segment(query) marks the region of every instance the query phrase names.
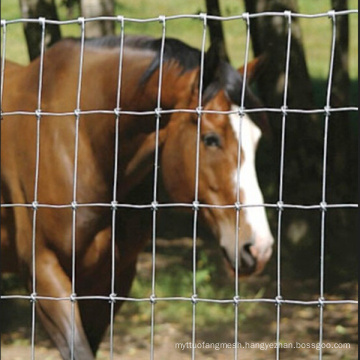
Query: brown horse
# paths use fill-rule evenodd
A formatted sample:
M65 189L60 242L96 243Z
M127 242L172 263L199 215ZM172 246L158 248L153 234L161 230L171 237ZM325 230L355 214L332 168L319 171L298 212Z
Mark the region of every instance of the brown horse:
M71 300L71 295L82 296L109 296L111 292L112 211L115 152L115 117L119 63L119 39L112 37L86 41L83 60L78 141L76 204L74 200L74 162L76 127L77 90L81 42L71 38L60 42L45 52L41 99L41 118L24 114L10 115L5 112L38 110L39 58L24 68L6 61L5 68L1 149L1 169L2 201L6 204L29 204L34 206L2 207L2 271L20 271L26 278L31 290L33 276L36 280L36 296L66 299L60 301L37 299L36 306L40 319L65 359L69 359L72 328L71 309L75 309L74 359L90 360L94 357L110 319L108 301ZM259 127L245 115L240 132L238 110L243 84L242 75L227 63L220 61L210 48L205 58L200 135L197 131L199 111L162 111L157 142L154 111L157 107L161 41L143 37L126 37L124 44L120 102L117 196L115 258L115 293L120 297L127 297L133 280L138 254L143 249L150 234L152 216L149 210L122 207L121 204L153 204L154 156L157 144L159 151L159 205L163 202L193 204L197 182L200 218L218 240L230 265L234 268L237 258L235 249L239 248L238 273L244 275L260 272L270 256L273 241L263 206L242 206L264 204L257 180L255 168L255 150L261 134ZM166 39L163 55L161 105L162 110L199 109L200 52L174 39ZM35 203L36 144L38 123L40 123L38 189ZM36 209L35 264L32 264L33 210ZM258 107L258 101L247 89L245 97L247 107ZM248 79L256 73L257 67L248 65ZM113 113L83 113L88 110L109 110ZM196 155L199 147L198 181L196 181ZM241 157L238 161L238 145L241 136ZM236 232L237 212L239 216L239 228ZM236 207L238 193L241 207ZM115 308L119 308L122 301L116 301ZM242 166L238 180L238 163ZM76 230L73 235L74 211ZM231 205L226 207L200 205ZM74 270L76 283L72 284ZM218 113L207 110L224 111Z

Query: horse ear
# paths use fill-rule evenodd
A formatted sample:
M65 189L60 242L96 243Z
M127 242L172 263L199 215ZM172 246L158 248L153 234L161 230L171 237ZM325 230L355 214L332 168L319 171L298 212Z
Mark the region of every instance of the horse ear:
M220 65L221 59L218 49L218 47L213 44L209 47L209 48L205 55L204 61L203 82L203 89L202 87L203 92L205 91L210 84L214 81L216 77L217 71Z
M247 64L247 76L246 80L248 84L250 84L257 80L261 74L263 74L266 68L268 63L268 57L265 53L255 58ZM245 66L240 67L238 70L242 75L244 74Z
M154 157L157 144L156 143L156 133L154 132L145 137L145 139L142 143L133 157L129 163L125 170L125 176L123 189L125 194L127 193L140 183L153 167L154 163ZM158 147L161 148L165 141L166 137L166 128L164 128L159 131L158 143Z

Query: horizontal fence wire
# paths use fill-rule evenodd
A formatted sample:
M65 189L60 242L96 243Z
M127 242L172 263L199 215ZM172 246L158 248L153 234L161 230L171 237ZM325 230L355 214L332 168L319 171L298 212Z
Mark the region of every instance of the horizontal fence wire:
M82 18L67 20L58 20L44 19L45 23L51 25L62 25L77 24L82 22L107 21L121 22L144 23L159 22L183 19L198 19L202 20L204 18L204 14L185 14L181 15L165 16L161 15L157 17L140 19L141 18L133 18L121 16L102 16L87 18ZM209 20L224 21L230 21L244 19L242 20L265 17L284 16L282 17L289 16L283 12L261 12L252 14L246 13L233 16L215 16L206 14L206 18ZM329 17L333 15L337 16L354 14L358 14L358 10L352 10L334 11L332 10L327 12L315 14L304 14L291 12L291 17L312 19ZM28 23L39 23L39 19L33 19L22 18L9 20L1 19L1 27L7 24Z
M41 27L41 51L37 108L32 111L1 111L1 118L19 116L35 117L37 121L37 132L35 148L36 158L35 165L34 198L31 203L2 203L0 208L28 208L33 210L32 247L32 286L30 295L1 295L1 300L21 299L32 302L31 358L35 360L35 332L36 318L35 303L39 300L72 302L71 360L75 358L75 305L77 301L98 300L110 302L110 358L114 358L114 305L116 301L139 302L151 303L150 346L150 360L155 358L154 348L155 312L157 302L179 301L191 303L193 312L191 341L193 345L191 355L192 359L196 359L196 309L198 303L235 304L234 316L235 344L241 337L238 327L238 305L243 303L276 304L277 323L276 330L276 343L280 343L281 305L319 306L320 310L319 325L319 344L323 343L323 318L324 306L331 305L358 304L357 300L350 299L340 300L329 300L325 298L324 287L324 259L326 211L334 209L357 209L359 204L353 203L329 204L326 200L326 175L328 144L328 124L331 113L358 112L358 106L332 108L330 99L334 62L336 27L336 17L357 14L358 10L332 11L316 14L301 14L288 11L282 12L244 13L239 15L223 17L204 14L164 16L144 19L129 18L124 16L84 18L61 21L50 20L46 18L1 20L2 38L1 100L3 100L4 74L6 48L7 28L13 24L38 23ZM200 132L202 115L209 114L238 115L240 131L243 115L258 112L279 113L282 117L282 135L280 159L280 170L279 195L277 203L241 204L238 192L234 204L217 205L200 203L198 193L200 150ZM207 26L209 20L222 21L245 20L247 27L246 36L245 63L247 65L250 36L250 24L252 19L276 16L285 17L288 28L285 78L283 104L281 108L268 108L244 109L245 90L242 94L240 110L218 111L202 109L202 84ZM240 296L237 275L235 278L234 297L227 299L214 299L198 297L197 292L196 268L198 225L198 210L209 208L224 209L233 209L237 214L237 229L239 222L239 210L252 207L259 207L278 210L277 257L277 293L275 298L245 298ZM322 109L292 109L287 106L288 79L290 60L292 21L296 18L316 19L328 17L332 24L332 33L331 56L326 103ZM319 299L306 301L294 299L286 299L282 298L281 261L281 224L284 210L317 210L321 212L321 242ZM316 114L324 116L325 122L323 152L322 198L319 204L286 204L283 199L283 186L285 147L287 119L290 114ZM201 72L198 105L197 109L173 109L165 110L161 108L162 67L166 37L166 22L179 19L199 19L203 25L200 67ZM194 201L190 203L160 203L158 198L159 128L160 116L176 113L189 113L197 115L196 175L194 193ZM123 54L125 27L126 23L152 23L158 23L162 30L157 108L150 111L125 111L121 109L120 89L123 70ZM187 208L193 210L193 266L192 297L156 297L156 264L157 210L167 208ZM115 259L116 213L117 209L135 209L152 211L152 242L151 295L143 298L123 297L115 295ZM152 202L141 204L117 203L117 194L119 146L119 123L122 115L143 116L153 116L156 120L156 149L154 161L154 182ZM108 203L81 203L77 201L77 173L80 120L87 121L85 116L94 114L111 115L115 116L114 163L112 201ZM111 21L119 23L121 27L116 102L114 109L81 110L82 75L85 34L85 24L94 21ZM76 295L76 264L75 260L77 209L99 207L108 208L112 215L111 231L112 255L111 293L107 296L98 296L92 295L80 296ZM72 111L60 112L42 111L42 82L45 31L47 25L68 25L77 23L81 29L81 47L76 108ZM65 297L54 297L37 294L36 279L36 237L37 213L39 209L71 209L73 218L72 225L72 268L71 275L72 293ZM40 145L40 122L45 117L62 117L73 116L75 120L73 185L72 202L67 204L48 204L39 202L37 197L38 189ZM239 140L238 151L238 164L237 187L239 189L240 175L241 144ZM239 356L236 345L234 355L234 360ZM236 246L236 264L239 264L238 253ZM323 359L321 346L318 359ZM280 353L277 349L276 359L280 359ZM245 64L244 84L247 76Z

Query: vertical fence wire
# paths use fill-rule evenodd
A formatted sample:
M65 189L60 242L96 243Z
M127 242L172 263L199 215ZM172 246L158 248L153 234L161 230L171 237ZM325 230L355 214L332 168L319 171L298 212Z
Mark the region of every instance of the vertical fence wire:
M78 169L79 139L80 112L81 98L82 80L84 56L85 38L85 19L81 17L77 20L81 30L81 36L78 79L77 84L76 108L74 112L75 118L75 128L74 151L73 180L72 209L72 233L71 237L72 247L72 259L71 282L71 290L72 292L70 296L71 306L71 337L70 354L71 360L75 360L75 340L76 334L75 323L76 301L76 235L77 213L78 208L77 203L77 191Z
M162 32L160 50L160 54L159 75L158 79L157 106L155 110L155 119L156 123L155 136L154 171L153 197L152 208L152 272L150 304L151 308L150 331L150 359L154 360L154 343L155 321L155 309L156 287L156 250L157 218L157 202L159 163L159 137L161 113L162 77L163 79L163 67L165 47L166 25L166 21L165 16L160 16L159 21L162 27Z
M319 305L320 309L319 320L319 342L320 346L319 355L319 360L322 360L323 356L323 342L324 302L323 304L324 296L324 288L325 250L325 235L326 213L326 190L327 168L328 141L329 119L330 114L329 110L331 106L331 95L334 64L336 40L336 16L335 11L329 11L329 17L332 22L332 32L331 51L329 69L327 92L326 96L324 133L323 152L323 164L322 187L321 219L321 237L320 260L320 292Z
M7 25L5 20L1 20L1 27L3 32L2 37L2 50L1 55L2 53L1 64L1 80L0 89L1 93L0 97L1 101L0 108L1 106L1 118L2 116L3 97L4 81L5 66L6 50L6 45L7 33L6 28L7 30Z
M44 59L45 41L45 18L39 18L39 24L41 27L41 41L39 70L37 102L36 117L36 140L35 163L34 193L34 195L32 206L33 210L32 225L32 294L32 309L31 332L31 356L32 360L35 359L35 348L36 314L36 291L37 287L36 280L36 228L37 222L38 200L39 167L40 159L40 138L41 116L42 92Z
M239 107L238 118L239 122L238 129L239 138L238 136L237 159L236 182L236 211L235 234L235 270L234 289L235 293L234 298L234 318L235 316L234 325L234 359L238 360L239 330L239 301L238 303L239 295L239 239L240 217L240 184L241 153L242 145L242 135L243 137L242 129L243 119L245 115L244 111L245 107L245 98L247 79L249 53L250 39L250 22L249 13L243 14L243 19L246 23L246 37L244 61L243 80L241 92L240 109Z
M114 356L114 325L116 293L115 287L116 283L116 225L117 203L118 170L119 160L119 130L121 98L121 90L123 67L124 34L124 18L119 15L118 20L120 24L119 60L118 71L118 79L116 95L115 121L114 150L114 161L113 184L112 210L111 229L111 292L109 296L110 300L110 360L113 360Z
M288 30L287 39L286 56L285 75L284 88L282 112L282 120L281 143L280 166L279 189L278 214L278 223L277 246L277 294L276 298L277 302L276 333L276 341L277 345L276 350L276 359L280 360L280 333L281 311L281 302L282 298L281 285L281 231L282 225L283 203L283 193L284 171L285 149L286 128L287 112L288 85L289 77L291 42L292 33L291 30L292 14L290 11L285 11L284 15L288 22Z
M199 180L200 158L201 125L202 113L202 103L204 80L205 50L207 26L207 14L200 14L200 18L203 22L203 27L201 49L200 65L198 97L197 118L196 148L195 177L194 201L193 204L193 257L192 262L193 266L192 283L193 281L192 298L192 316L191 357L194 360L196 351L196 320L197 290L197 250L197 236L198 226L199 204Z

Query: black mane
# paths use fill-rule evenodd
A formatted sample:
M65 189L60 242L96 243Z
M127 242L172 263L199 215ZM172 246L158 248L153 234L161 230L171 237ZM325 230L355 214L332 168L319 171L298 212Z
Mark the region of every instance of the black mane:
M182 69L182 73L193 70L199 66L200 62L200 51L174 38L166 38L163 58L165 63L172 60L176 61ZM128 35L124 37L124 46L139 49L153 51L156 55L153 61L145 72L142 78L142 82L146 82L159 67L160 63L161 39L157 39L147 36ZM120 37L111 35L99 38L92 38L86 39L85 44L90 46L102 48L102 47L109 48L115 48L120 46Z
M207 84L204 78L203 101L205 103L214 97L220 90L224 90L231 101L235 104L240 105L241 101L241 94L243 86L243 79L241 74L228 63L224 61L220 61L220 63L212 77L212 81ZM201 54L199 50L188 45L179 40L172 38L166 38L163 57L164 63L175 61L182 69L179 75L181 75L188 71L194 70L200 66ZM128 35L124 37L124 46L136 49L140 49L153 51L155 55L153 60L142 76L140 83L143 84L147 82L160 65L161 39L156 39L148 36ZM120 47L120 36L106 36L99 38L89 38L85 40L85 45L101 48L113 48ZM252 92L247 88L245 97L247 106L252 107L260 107L260 102ZM205 57L205 69L207 62L206 55Z

